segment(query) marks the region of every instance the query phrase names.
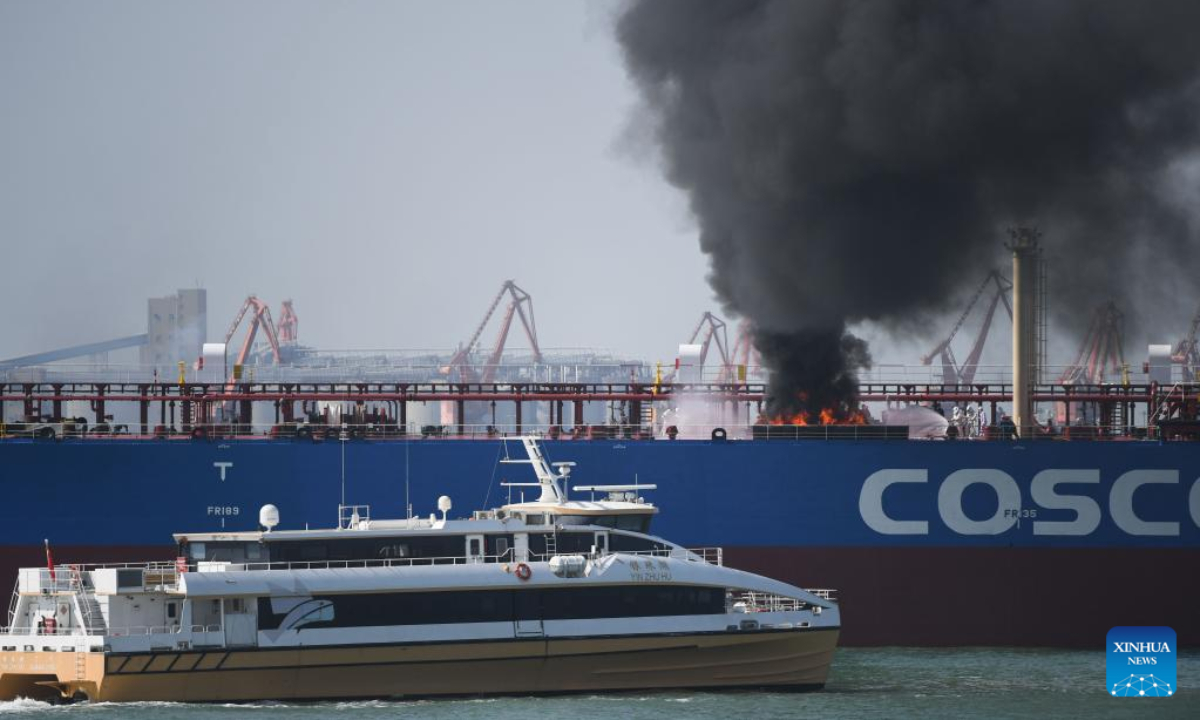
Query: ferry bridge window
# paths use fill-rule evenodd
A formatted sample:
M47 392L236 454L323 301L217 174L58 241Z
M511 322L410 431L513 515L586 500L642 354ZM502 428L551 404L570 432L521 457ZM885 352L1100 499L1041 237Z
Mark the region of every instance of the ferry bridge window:
M629 514L594 516L560 516L557 521L563 525L591 525L609 528L626 530L643 533L648 532L651 516L641 513Z
M663 550L667 548L664 544L655 542L646 538L626 535L618 533L612 533L609 538L610 549L614 552L642 552L656 550Z

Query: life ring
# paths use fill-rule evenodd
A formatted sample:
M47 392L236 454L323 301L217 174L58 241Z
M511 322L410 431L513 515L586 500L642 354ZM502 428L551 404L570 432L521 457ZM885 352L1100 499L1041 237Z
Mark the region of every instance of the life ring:
M532 574L531 568L526 563L520 563L516 566L515 573L517 578L522 581L526 581L530 579Z

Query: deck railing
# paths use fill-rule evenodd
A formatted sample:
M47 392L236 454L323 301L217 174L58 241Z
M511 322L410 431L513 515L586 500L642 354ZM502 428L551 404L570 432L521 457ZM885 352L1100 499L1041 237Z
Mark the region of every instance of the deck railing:
M188 571L216 572L337 569L360 569L447 565L463 565L510 562L516 562L515 549L509 548L505 553L490 555L381 558L334 560L241 562L199 561L199 570L195 561L188 564ZM172 582L157 582L152 585L169 587L176 585L180 574L178 565L173 562L149 562L143 563L85 564L56 567L56 579L51 583L47 568L36 569L41 574L39 588L71 595L76 590L71 581L72 569L84 572L102 569L139 569L150 575L161 572L163 581L169 578ZM620 554L626 555L664 557L723 566L723 547L702 547L698 548L670 548L635 551L607 551L596 556ZM529 552L528 561L546 561L557 555L591 555L585 552L560 552L541 554Z
M771 593L749 591L729 592L727 605L730 610L740 610L746 612L777 612L806 610L815 607L809 603L801 599L782 596ZM826 600L833 600L834 590L808 590L813 594Z
M619 553L607 553L611 554L619 554L639 556L664 557L694 562L702 562L718 566L723 566L723 547L701 547L699 548L671 548L637 551L619 551Z

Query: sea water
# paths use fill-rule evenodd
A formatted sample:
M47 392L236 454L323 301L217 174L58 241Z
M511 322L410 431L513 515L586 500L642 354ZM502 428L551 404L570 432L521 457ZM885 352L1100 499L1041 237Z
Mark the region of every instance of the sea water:
M666 691L538 697L475 698L445 700L195 705L164 703L87 703L57 707L26 700L0 703L0 714L72 718L195 720L238 718L277 720L341 716L367 719L402 718L528 720L533 717L578 720L585 718L685 718L689 720L754 720L776 718L1054 718L1200 718L1200 651L1182 651L1178 656L1178 691L1170 698L1113 698L1106 691L1104 649L1080 651L979 648L932 649L924 648L839 649L826 690L810 693Z

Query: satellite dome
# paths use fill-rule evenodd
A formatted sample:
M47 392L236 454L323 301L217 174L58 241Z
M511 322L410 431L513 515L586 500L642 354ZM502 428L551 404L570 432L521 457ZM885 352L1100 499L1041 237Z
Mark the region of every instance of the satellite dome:
M280 523L280 515L279 510L274 504L267 504L260 509L259 516L259 524L267 529L268 532Z

